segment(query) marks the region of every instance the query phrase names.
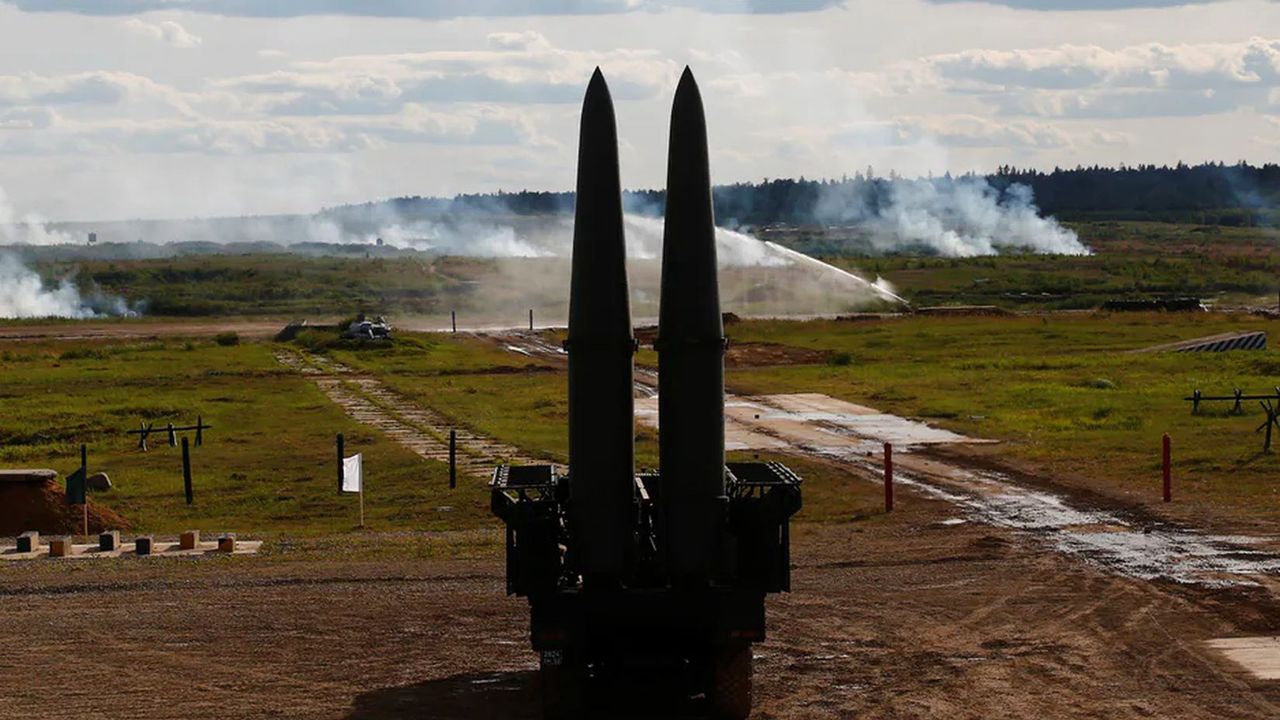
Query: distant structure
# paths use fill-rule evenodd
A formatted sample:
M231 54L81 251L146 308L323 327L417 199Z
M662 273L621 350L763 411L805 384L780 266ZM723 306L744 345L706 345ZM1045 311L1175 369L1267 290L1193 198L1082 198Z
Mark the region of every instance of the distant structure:
M1164 298L1114 299L1105 302L1102 306L1103 311L1122 312L1153 312L1157 311L1174 312L1205 312L1209 311L1200 298L1192 297L1169 297Z
M88 235L87 241L89 245L94 245L97 243L98 237L96 232L89 232Z
M1135 352L1213 352L1250 351L1265 351L1267 346L1267 333L1263 331L1242 331L1225 333L1146 348Z
M376 240L376 246L381 247L384 245L384 240L380 237L379 236Z
M343 333L343 338L368 341L379 340L389 340L391 336L391 326L381 315L371 321L365 318L364 314L360 314L355 321L348 326Z

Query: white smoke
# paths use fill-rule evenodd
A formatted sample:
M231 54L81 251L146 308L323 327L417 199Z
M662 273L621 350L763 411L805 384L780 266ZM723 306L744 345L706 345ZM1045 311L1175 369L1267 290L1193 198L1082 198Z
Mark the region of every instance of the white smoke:
M53 245L70 243L71 239L67 233L52 230L45 219L35 214L19 215L12 205L4 188L0 185L0 244L13 245Z
M55 287L47 287L39 275L26 267L13 255L0 255L0 318L11 319L34 318L66 318L81 319L95 317L101 313L82 299L79 289L70 279L64 279ZM120 300L120 308L126 313L127 309Z
M862 197L851 201L846 194L828 193L819 204L818 216L859 224L868 234L872 250L879 252L921 252L948 257L967 257L997 255L1003 252L1029 252L1038 254L1087 255L1091 253L1074 232L1064 227L1054 218L1040 216L1030 187L1014 183L1001 194L981 177L965 177L960 179L928 180L893 179L887 183L887 197L880 207L870 207Z
M10 254L0 254L0 319L46 318L64 318L81 319L105 316L131 316L137 314L123 298L105 295L95 291L86 298L71 278L64 278L55 286L47 286L39 274L25 266L19 258ZM19 215L12 206L4 189L0 186L0 245L58 245L71 243L70 234L50 228L45 218L32 214Z

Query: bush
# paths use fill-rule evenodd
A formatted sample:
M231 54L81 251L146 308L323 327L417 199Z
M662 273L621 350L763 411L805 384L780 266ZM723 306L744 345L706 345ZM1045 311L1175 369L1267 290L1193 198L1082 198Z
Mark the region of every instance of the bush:
M851 354L847 352L836 352L831 355L827 361L829 365L838 366L848 366L853 362L853 358Z
M219 345L224 347L231 346L235 346L240 344L240 339L237 333L233 332L226 332L218 334L214 337L214 341Z

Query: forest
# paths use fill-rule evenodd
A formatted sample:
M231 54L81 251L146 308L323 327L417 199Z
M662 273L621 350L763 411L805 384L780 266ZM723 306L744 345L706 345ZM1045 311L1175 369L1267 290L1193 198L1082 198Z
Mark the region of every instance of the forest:
M773 179L716 186L713 190L717 220L721 225L755 227L776 225L837 224L859 221L898 201L903 194L944 193L961 188L995 196L999 202L1033 203L1040 212L1067 220L1146 220L1232 226L1270 225L1280 218L1280 165L1271 163L1256 166L1241 162L1231 165L1221 163L1061 168L1045 171L1004 166L991 174L946 175L907 179L892 173L883 178L872 168L836 179ZM350 222L373 221L390 216L424 218L455 216L557 214L573 210L573 192L500 192L489 194L463 194L453 198L411 197L326 209L321 215ZM627 190L623 201L629 213L661 215L664 201L663 190Z

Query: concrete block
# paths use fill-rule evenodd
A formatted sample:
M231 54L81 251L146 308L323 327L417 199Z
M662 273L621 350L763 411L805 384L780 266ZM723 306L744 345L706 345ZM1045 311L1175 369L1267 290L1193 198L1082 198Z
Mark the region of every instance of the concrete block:
M49 553L51 557L66 557L71 556L74 552L71 536L60 536L49 541Z
M88 476L86 481L88 489L96 491L108 491L112 489L113 485L107 473L103 472L98 472Z
M228 533L221 536L218 541L218 551L224 553L234 553L236 546L236 535Z
M112 531L102 532L99 537L99 550L105 552L116 551L120 546L120 536L119 531Z
M21 534L16 540L16 550L20 553L31 553L38 549L40 545L40 535L38 531L28 531Z
M189 530L181 534L179 540L179 550L193 550L198 548L200 541L200 534L198 530Z
M152 536L138 536L135 541L135 554L142 556L151 555L153 548L153 540Z

